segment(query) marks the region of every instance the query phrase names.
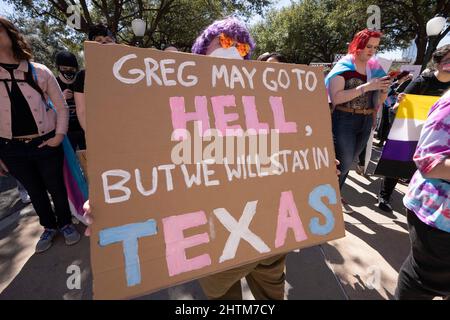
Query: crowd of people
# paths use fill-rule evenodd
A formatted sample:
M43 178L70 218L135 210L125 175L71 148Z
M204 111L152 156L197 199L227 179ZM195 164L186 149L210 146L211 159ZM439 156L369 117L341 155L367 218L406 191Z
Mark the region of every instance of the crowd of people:
M379 147L386 142L397 109L405 94L426 95L441 97L431 110L422 132L414 158L418 170L410 180L408 192L404 199L411 243L411 251L400 271L396 295L397 299L431 299L437 296L450 297L450 91L450 44L439 48L433 55L433 68L413 80L409 72L393 72L386 74L377 61L376 54L382 40L382 33L366 29L357 33L349 45L348 55L338 61L325 79L329 99L338 178L341 191L353 163L358 160L357 171L363 173L365 149L372 129L377 125L377 115L382 114L378 129ZM65 51L56 54L55 65L59 73L55 77L48 67L33 61L32 50L18 28L5 18L0 18L0 125L0 174L8 173L19 181L21 190L26 190L44 230L36 246L36 252L43 252L49 249L55 236L61 231L68 246L77 243L81 236L72 223L63 174L64 153L60 144L66 134L74 150L85 150L86 108L84 92L85 70L80 70L75 54ZM256 299L284 299L284 290L286 253L200 279L200 284L209 299L242 299L240 280L245 277ZM250 59L256 45L245 25L235 18L225 18L207 27L192 46L192 53L232 59ZM399 177L383 177L377 206L384 211L393 211L390 199L398 181ZM115 35L105 26L100 24L91 28L87 39L106 45L116 43ZM281 53L267 52L256 59L270 63L288 63ZM92 223L95 213L86 202L87 222ZM353 210L345 199L341 199L343 211L350 215ZM174 46L168 46L165 50L178 51ZM47 191L53 200L53 209Z

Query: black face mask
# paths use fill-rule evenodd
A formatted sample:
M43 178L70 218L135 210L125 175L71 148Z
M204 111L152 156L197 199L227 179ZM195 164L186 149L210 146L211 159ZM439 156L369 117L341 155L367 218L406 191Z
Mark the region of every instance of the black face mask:
M76 76L76 72L70 71L64 71L60 70L61 75L68 81L70 81L74 80L75 76Z

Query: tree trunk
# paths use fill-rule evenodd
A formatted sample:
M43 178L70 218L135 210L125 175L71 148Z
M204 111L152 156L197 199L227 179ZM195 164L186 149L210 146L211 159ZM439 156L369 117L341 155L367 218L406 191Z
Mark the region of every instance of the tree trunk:
M426 34L422 33L419 33L416 38L415 41L415 42L417 49L417 54L416 59L414 63L416 65L422 65L425 55L427 44L427 38Z

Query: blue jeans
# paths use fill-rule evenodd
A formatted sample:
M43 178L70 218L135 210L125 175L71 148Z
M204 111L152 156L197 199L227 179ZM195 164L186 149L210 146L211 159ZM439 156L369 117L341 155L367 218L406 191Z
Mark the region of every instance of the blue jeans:
M341 191L351 166L355 158L358 157L367 144L370 134L373 122L373 118L372 115L353 114L352 113L335 110L332 115L332 125L333 137L337 161L338 159L340 163L339 168L341 172L339 179L340 188Z

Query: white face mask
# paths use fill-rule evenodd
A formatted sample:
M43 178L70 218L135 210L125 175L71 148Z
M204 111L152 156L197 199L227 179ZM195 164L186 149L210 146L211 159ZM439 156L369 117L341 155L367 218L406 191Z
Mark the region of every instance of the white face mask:
M243 60L243 58L239 53L239 51L235 48L237 47L231 47L226 49L224 48L219 48L214 50L209 56L222 58L229 59L236 59Z

